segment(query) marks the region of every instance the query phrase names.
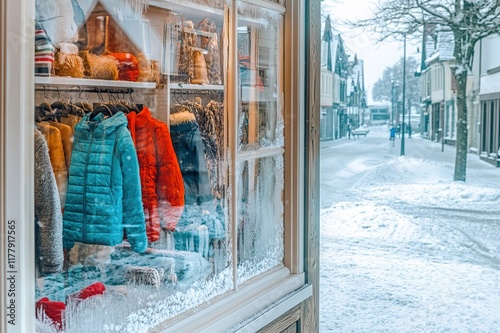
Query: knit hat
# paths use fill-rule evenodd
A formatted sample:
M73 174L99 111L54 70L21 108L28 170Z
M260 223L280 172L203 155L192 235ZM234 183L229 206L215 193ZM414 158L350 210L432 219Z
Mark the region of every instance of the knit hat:
M43 29L39 23L37 23L35 33L35 76L51 76L54 60L54 47L46 33Z
M50 301L47 297L45 297L36 302L36 308L37 312L36 314L38 319L43 320L43 316L39 319L38 315L43 313L46 317L51 319L57 327L58 329L62 329L62 319L63 313L66 308L65 303L61 302L54 301Z

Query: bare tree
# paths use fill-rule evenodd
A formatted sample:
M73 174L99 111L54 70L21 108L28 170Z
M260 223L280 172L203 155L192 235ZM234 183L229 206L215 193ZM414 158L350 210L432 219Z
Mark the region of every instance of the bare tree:
M343 3L344 0L321 0L321 18L323 22L329 14L334 12L334 8L336 4L337 5Z
M466 88L467 77L470 73L474 56L474 48L477 42L486 37L500 32L500 0L381 0L372 18L352 23L357 27L363 27L378 34L380 41L391 39L399 40L404 36L418 38L425 24L432 24L451 32L454 37L454 55L456 63L454 74L457 84L457 106L458 110L456 152L454 176L455 181L466 181L467 145L468 126L467 121Z
M372 89L372 97L374 101L387 102L392 101L392 81L400 83L403 81L403 58L400 58L398 62L392 66L386 67L383 72L381 77L376 81ZM419 68L419 62L414 57L410 57L407 59L406 70L406 87L407 91L406 96L406 102L410 101L414 102L419 101L420 94L419 93L419 78L414 75ZM407 102L408 108L411 108L411 104ZM397 96L399 100L401 96Z

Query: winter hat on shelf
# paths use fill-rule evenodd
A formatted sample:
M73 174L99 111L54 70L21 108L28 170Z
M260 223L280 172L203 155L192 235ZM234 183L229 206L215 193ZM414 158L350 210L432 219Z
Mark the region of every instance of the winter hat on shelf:
M84 75L84 67L83 60L78 54L78 48L75 44L69 43L59 43L55 46L59 49L58 50L55 55L55 64L54 62L55 74L58 76L67 76L75 78L82 78Z
M36 315L38 319L43 321L45 318L49 318L56 325L58 329L62 329L62 320L63 314L67 306L63 302L51 301L46 297L45 297L36 302Z

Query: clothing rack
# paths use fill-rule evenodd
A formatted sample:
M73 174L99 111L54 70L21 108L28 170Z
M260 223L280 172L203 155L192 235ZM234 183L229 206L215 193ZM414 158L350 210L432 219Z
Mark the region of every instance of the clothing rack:
M173 94L187 95L198 94L210 95L211 94L223 94L224 92L224 90L205 90L201 88L199 89L188 89L184 90L180 89L172 89L169 91Z
M112 94L131 94L135 91L131 88L106 88L98 87L82 88L78 87L72 88L65 88L61 89L57 87L53 88L48 88L45 86L38 86L34 89L37 91L52 92L71 92L84 93L82 92L90 93L94 93L101 94L99 93Z
M191 100L192 97L197 97L201 98L201 96L207 97L210 99L222 100L224 94L224 90L203 90L200 86L200 89L188 89L184 90L180 89L171 89L170 92L172 99L179 104Z

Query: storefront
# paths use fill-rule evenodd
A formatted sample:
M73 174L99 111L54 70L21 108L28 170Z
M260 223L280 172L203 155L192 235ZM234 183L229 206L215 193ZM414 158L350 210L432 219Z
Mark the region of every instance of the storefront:
M218 0L23 0L2 2L0 9L1 73L0 145L1 277L1 332L279 332L318 332L319 226L319 91L320 1Z
M480 159L490 163L497 167L500 166L500 94L490 94L481 96L481 114L480 137Z

